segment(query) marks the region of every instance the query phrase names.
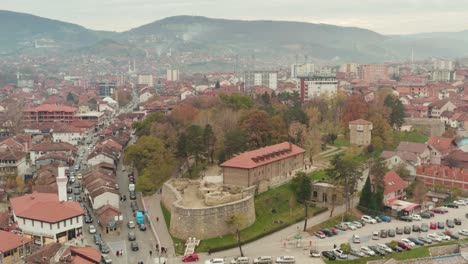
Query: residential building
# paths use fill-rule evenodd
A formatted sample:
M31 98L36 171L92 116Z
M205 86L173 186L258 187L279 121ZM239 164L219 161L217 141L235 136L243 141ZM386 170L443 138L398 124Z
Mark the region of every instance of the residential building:
M73 126L71 125L67 125L63 126L60 126L56 127L51 130L53 142L65 142L75 146L77 146L80 141L81 141L83 137L83 133L81 129Z
M66 202L59 201L59 195L51 193L40 193L34 192L34 193L12 198L10 199L13 218L18 227L26 234L30 236L34 244L43 245L57 241L61 243L71 240L82 234L83 220L84 211L78 202Z
M179 70L173 69L167 69L167 72L166 77L167 81L172 81L174 82L179 80Z
M355 76L356 77L358 76L359 68L359 64L353 63L345 63L340 66L339 72L343 72L351 74L351 76Z
M244 89L246 92L250 92L254 86L264 86L274 90L278 89L277 88L277 83L278 79L277 76L277 72L273 71L247 71L245 72L244 73Z
M74 121L74 117L78 109L73 107L62 105L43 104L38 106L29 108L22 111L23 113L23 121L27 123L42 122L62 122L69 123Z
M138 84L141 85L146 85L152 87L154 86L153 80L153 76L151 75L138 75Z
M368 83L376 83L380 80L387 80L388 76L387 65L383 64L367 64L363 65L360 65L358 69L358 75L361 80Z
M306 63L302 64L295 64L291 65L291 78L298 78L299 76L303 76L310 75L316 72L316 68L314 64Z
M321 181L311 182L311 195L310 200L319 206L323 206L327 207L331 204L338 205L342 205L345 199L344 194L343 187L332 184L328 182Z
M433 70L431 73L431 80L434 81L452 81L456 79L456 71L446 70Z
M384 190L384 197L383 201L384 205L390 207L397 200L406 200L406 189L408 185L395 171L391 170L384 175L383 181L385 185ZM374 183L375 177L371 175L371 182Z
M371 144L371 134L373 127L372 122L367 121L363 119L360 119L349 122L350 136L350 143L355 145L362 146L367 146Z
M9 149L0 150L0 176L16 175L24 179L24 175L25 175L29 167L27 163L26 164L26 159L27 153L22 151L15 150Z
M449 138L439 137L430 137L427 142L428 147L429 145L430 153L430 163L433 164L438 164L440 165L442 161L451 151L455 149L455 144L453 140L454 139Z
M254 150L242 153L226 161L220 165L223 171L223 183L248 187L257 185L260 192L266 191L270 186L279 185L288 181L299 171L304 168L305 150L289 142L285 142L269 146Z
M54 142L50 143L40 143L32 146L30 152L30 156L31 164L35 166L35 161L40 157L51 153L60 152L65 153L69 156L71 156L75 148L74 146L69 143L65 142Z
M310 76L299 76L300 80L299 84L300 86L300 92L301 100L303 101L307 100L311 98L323 96L331 96L336 95L338 88L338 82L335 75L314 75Z
M27 237L23 236L10 232L0 230L0 263L7 264L22 263L22 259L31 253L31 239Z
M87 174L83 178L83 185L85 189L85 195L90 202L93 209L96 210L106 205L109 205L115 208L119 208L119 203L120 195L115 189L115 177L112 172L104 171L100 169L96 169Z
M451 168L447 166L428 164L418 166L417 170L416 175L427 187L443 186L451 188L458 188L462 190L468 190L468 170L460 168Z
M413 164L416 166L429 163L430 161L430 150L428 146L424 143L409 142L405 141L401 141L397 147L395 152L405 153L406 157L405 160L410 160L415 163ZM413 157L409 155L411 154L415 155L418 157Z
M388 169L397 169L401 166L402 166L408 171L410 175L415 175L416 173L416 167L420 165L421 164L418 155L409 152L383 151L380 156L387 165Z
M450 70L450 71L455 69L453 61L446 59L441 59L433 58L432 60L433 66L433 70Z
M98 90L99 96L104 97L111 97L116 89L116 84L115 82L105 81L103 82L98 83Z
M441 114L446 111L450 111L453 112L457 107L455 104L450 101L444 100L441 100L433 102L429 105L429 116L432 118L436 118L440 119L441 118Z

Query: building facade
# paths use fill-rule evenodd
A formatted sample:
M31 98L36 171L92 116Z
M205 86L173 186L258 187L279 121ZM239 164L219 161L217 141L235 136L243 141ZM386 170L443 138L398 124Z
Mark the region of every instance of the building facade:
M381 64L367 64L365 65L361 65L358 69L358 75L361 80L368 83L376 83L380 80L387 80L388 78L388 74L387 65Z
M314 64L306 63L302 64L295 64L291 65L291 78L298 78L299 76L303 76L312 74L316 72L316 68Z
M23 258L27 256L31 253L31 239L11 232L0 230L0 263L5 264L9 264L22 263Z
M48 122L62 122L69 123L74 121L74 117L77 112L77 108L72 107L63 105L43 104L38 106L30 108L23 110L23 121L27 123Z
M300 82L299 81L300 89L300 94L302 101L308 100L308 99L321 96L332 96L336 94L338 89L338 82L335 75L312 75L310 76L299 76Z
M172 69L168 69L167 71L166 78L169 81L178 81L179 79L179 70Z
M350 143L355 145L362 146L367 146L371 144L371 135L373 127L372 123L368 121L361 119L360 119L349 122L350 136Z
M102 82L98 83L98 88L99 96L104 97L111 96L113 95L116 88L116 84L115 82L105 81L106 82Z
M138 75L138 84L141 85L145 85L153 87L152 86L154 85L153 80L153 76L151 75Z
M244 88L246 92L250 92L254 86L264 86L269 88L273 90L277 90L277 83L278 79L277 76L277 72L271 71L247 71L245 72L244 73Z

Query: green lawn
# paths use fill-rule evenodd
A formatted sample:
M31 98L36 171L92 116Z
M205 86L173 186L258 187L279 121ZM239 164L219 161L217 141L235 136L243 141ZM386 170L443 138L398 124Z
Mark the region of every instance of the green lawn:
M350 146L350 143L349 138L345 138L344 135L339 135L337 139L335 141L333 145L333 146L337 147Z
M321 180L325 179L325 180L329 179L329 177L327 173L323 170L318 170L320 171L315 171L309 174L308 175L309 178L313 180Z
M253 225L241 231L241 242L249 242L260 238L304 219L304 205L295 202L294 194L290 188L290 184L287 184L261 194L255 198L256 220ZM224 236L201 241L196 250L198 252L206 252L209 248L213 251L236 247L238 243L232 233ZM167 224L170 225L170 212L163 207L163 213ZM320 210L319 208L311 207L308 211L309 217ZM283 222L281 224L273 223L275 219ZM175 243L183 242L173 237ZM183 253L179 247L178 254ZM290 199L294 199L294 202L290 202Z
M395 148L398 146L399 142L404 141L423 143L427 142L428 138L429 137L422 132L417 130L414 130L409 132L401 131L394 131L394 138Z
M388 259L393 258L397 260L404 260L411 259L428 257L430 256L429 249L430 247L434 247L447 245L459 243L460 241L464 242L468 242L468 239L457 241L451 241L443 243L434 244L427 246L415 248L415 249L398 253L394 253L386 255L383 257L380 256L361 258L353 260L337 261L325 261L326 263L359 264L366 264L367 262L372 260L383 259L383 258Z

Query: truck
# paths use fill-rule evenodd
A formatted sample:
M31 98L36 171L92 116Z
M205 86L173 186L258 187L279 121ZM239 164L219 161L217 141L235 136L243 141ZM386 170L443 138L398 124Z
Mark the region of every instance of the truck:
M129 183L129 191L135 191L135 184L131 183L130 185Z
M144 224L144 216L143 212L139 211L137 211L135 215L136 221L138 225L143 224Z

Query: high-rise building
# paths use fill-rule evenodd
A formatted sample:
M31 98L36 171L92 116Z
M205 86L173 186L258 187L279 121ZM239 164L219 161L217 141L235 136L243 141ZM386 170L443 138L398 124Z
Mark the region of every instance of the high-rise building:
M151 86L151 88L154 84L153 83L153 76L151 75L138 75L138 84L143 85Z
M445 69L443 70L433 70L431 73L431 80L434 81L452 81L456 79L456 72L452 70Z
M115 90L116 86L115 82L104 81L106 82L101 82L98 84L99 92L99 96L104 97L112 96Z
M179 79L179 70L169 69L167 71L167 80L170 81L178 81Z
M331 96L336 94L338 89L338 82L335 75L330 75L314 74L316 75L304 76L299 76L300 82L299 81L300 88L300 92L301 100L304 101L314 97L325 96Z
M244 73L244 89L247 93L248 92L255 86L264 86L274 90L278 89L277 88L277 72L271 71L247 71L245 72Z
M358 72L359 78L360 79L365 82L370 83L376 83L380 80L385 80L389 79L388 74L387 65L383 64L365 64L367 65L362 65L358 68Z
M433 60L432 58L433 66L433 70L446 70L450 71L454 70L454 65L452 61L445 59L440 59L434 58Z
M340 72L344 72L352 74L354 74L355 77L356 75L357 77L358 73L359 64L353 63L346 63L341 65L339 70Z
M298 78L299 76L303 76L313 74L315 71L316 73L316 68L314 64L306 63L304 64L295 64L291 65L291 78Z

